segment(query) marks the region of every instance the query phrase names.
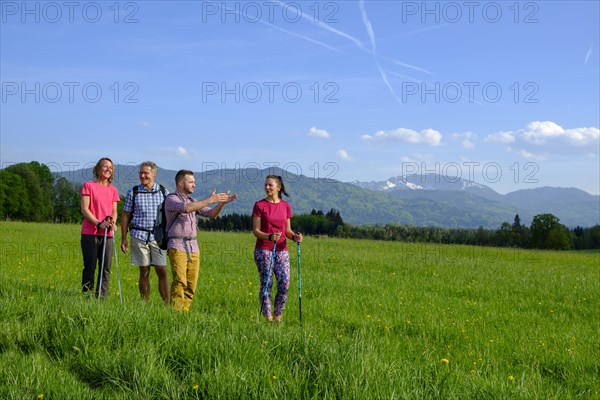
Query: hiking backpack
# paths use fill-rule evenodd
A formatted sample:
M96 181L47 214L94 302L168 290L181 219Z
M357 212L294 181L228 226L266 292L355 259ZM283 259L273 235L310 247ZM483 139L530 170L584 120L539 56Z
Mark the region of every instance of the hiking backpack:
M151 233L154 234L156 229L157 221L160 217L161 208L167 196L166 190L163 185L159 184L159 190L155 191L151 191L139 192L139 186L137 185L133 187L132 192L133 190L132 205L132 210L130 214L129 225L129 230L134 229L149 233L148 234L146 243L149 238ZM149 194L152 195L157 193L160 191L163 197L163 201L159 204L158 209L157 217L156 217L152 228L148 229L131 225L131 221L133 221L133 217L135 210L135 204L136 198L138 194L143 195Z
M166 197L159 205L157 211L157 216L155 220L153 230L153 234L159 248L163 250L167 250L169 238L168 233L173 224L176 220L178 214L174 215L167 227L167 220L165 208L165 203ZM177 193L170 193L166 196L175 195Z

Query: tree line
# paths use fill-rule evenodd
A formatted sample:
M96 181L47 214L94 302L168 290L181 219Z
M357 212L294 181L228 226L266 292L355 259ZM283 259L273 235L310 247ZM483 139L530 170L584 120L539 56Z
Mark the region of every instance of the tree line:
M362 226L355 226L344 223L340 212L334 208L326 212L313 209L310 214L294 215L291 222L294 230L307 235L325 235L333 237L451 244L567 250L600 249L600 225L570 229L561 223L557 217L549 213L536 215L529 226L522 224L520 217L516 215L512 223L504 221L498 229L469 229L434 227L420 227L397 224ZM4 220L16 220L34 222L80 223L82 219L80 208L80 197L81 185L72 183L64 177L55 177L47 166L34 161L34 162L14 164L0 171L0 217ZM220 216L212 220L200 219L198 225L201 230L239 231L252 231L252 216L233 213ZM121 211L123 200L119 204L119 214Z
M55 177L46 165L34 161L27 163L20 163L14 164L0 171L0 215L3 220L15 220L36 222L79 223L82 219L80 208L80 197L81 185L73 184L64 177Z
M421 227L395 224L364 226L356 226L344 223L339 210L332 209L326 213L313 209L310 214L302 214L292 217L291 224L294 230L307 235L325 235L334 237L347 238L396 241L505 247L514 247L538 249L569 250L600 249L600 225L570 229L561 223L556 216L548 213L535 215L529 227L522 224L519 215L515 216L513 223L505 222L496 230L483 228L469 229L438 227ZM204 230L237 231L252 231L252 219L250 215L228 214L209 220L204 219L199 221L199 229Z

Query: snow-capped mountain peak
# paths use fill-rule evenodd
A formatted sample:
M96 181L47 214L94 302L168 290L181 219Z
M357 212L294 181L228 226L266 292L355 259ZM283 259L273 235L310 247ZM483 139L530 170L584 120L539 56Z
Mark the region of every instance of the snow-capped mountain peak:
M463 191L489 198L495 198L500 195L489 187L470 180L463 179L459 177L451 177L431 173L433 174L417 174L391 177L384 181L378 181L362 182L356 181L352 183L360 187L376 191L394 192L408 190L443 191Z
M422 190L425 189L421 186L414 183L408 182L406 182L405 185L408 188L414 190Z
M397 185L394 183L388 180L384 183L383 190L387 190L395 188Z

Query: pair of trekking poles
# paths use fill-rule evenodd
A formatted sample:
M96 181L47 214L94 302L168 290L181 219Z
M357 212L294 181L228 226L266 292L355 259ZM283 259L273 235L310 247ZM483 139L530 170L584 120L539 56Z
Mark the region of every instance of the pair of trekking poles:
M102 258L101 267L98 285L98 299L102 298L101 297L102 281L104 277L103 274L104 270L105 258L106 249L107 235L109 229L105 229L104 232L103 248L102 253ZM123 303L122 291L121 286L120 275L118 263L118 257L117 246L113 242L113 246L117 275L118 285L120 300L121 303ZM110 221L113 219L108 215L103 221Z
M302 296L301 273L301 248L300 243L297 243L297 255L298 259L297 263L298 277L298 282L299 316L299 322L302 326L302 311L301 302ZM269 268L267 274L266 282L263 293L263 296L265 299L268 293L269 285L269 279L273 268L276 249L277 244L275 242L272 250ZM261 300L261 309L263 303Z

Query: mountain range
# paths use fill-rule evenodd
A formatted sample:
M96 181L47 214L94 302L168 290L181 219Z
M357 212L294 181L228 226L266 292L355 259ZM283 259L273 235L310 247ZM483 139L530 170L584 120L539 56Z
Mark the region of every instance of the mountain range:
M575 188L544 187L520 190L503 195L484 185L465 179L434 174L399 176L382 181L360 182L343 182L331 179L312 178L276 168L257 169L255 168L214 170L194 173L196 181L196 190L192 197L199 199L208 197L212 188L238 194L238 199L226 206L223 213L250 214L254 203L264 197L263 185L265 177L270 174L283 176L294 214L310 213L314 209L326 212L333 208L339 210L344 221L356 225L395 223L416 226L433 226L457 228L479 228L497 229L503 222L512 223L518 213L523 225L529 225L536 214L550 213L559 218L561 223L569 227L580 226L584 227L600 224L600 197ZM128 189L138 183L137 166L129 165L116 165L114 184L121 195L125 195ZM82 183L93 178L92 171L88 168L58 174L75 183ZM162 184L170 191L174 191L176 171L159 169L156 181Z
M498 213L512 212L519 215L524 224L528 224L536 214L550 213L558 217L562 223L570 227L581 226L592 226L600 223L600 196L590 194L577 188L545 187L517 190L503 195L484 185L471 181L454 177L448 177L436 174L410 175L392 177L384 181L360 182L356 180L353 184L367 189L386 193L404 200L429 199L436 202L440 202L450 209L470 209L476 216L480 211L492 217ZM509 222L513 220L504 219Z

